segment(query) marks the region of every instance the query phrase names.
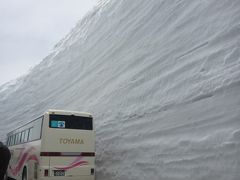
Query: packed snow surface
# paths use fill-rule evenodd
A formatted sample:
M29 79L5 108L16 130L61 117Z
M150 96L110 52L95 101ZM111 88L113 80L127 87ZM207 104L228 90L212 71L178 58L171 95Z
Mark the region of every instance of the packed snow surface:
M9 130L38 116L49 108L88 111L94 115L96 127L96 160L97 180L240 180L240 4L239 0L118 0L112 0L103 2L91 12L87 14L67 36L58 43L50 54L26 76L0 87L0 138L4 139Z

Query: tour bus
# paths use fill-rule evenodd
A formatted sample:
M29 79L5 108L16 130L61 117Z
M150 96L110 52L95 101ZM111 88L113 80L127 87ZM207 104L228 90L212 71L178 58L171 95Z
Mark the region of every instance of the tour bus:
M88 113L58 110L49 110L41 116L30 122L14 130L7 134L7 144L11 153L11 157L6 176L17 180L95 180L95 135L92 115Z

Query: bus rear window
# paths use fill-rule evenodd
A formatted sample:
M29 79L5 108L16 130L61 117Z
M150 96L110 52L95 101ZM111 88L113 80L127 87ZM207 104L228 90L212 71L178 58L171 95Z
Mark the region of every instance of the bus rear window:
M89 130L93 130L93 122L91 117L85 117L70 115L71 116L65 115L50 115L49 119L49 127L51 128L68 129L74 129Z

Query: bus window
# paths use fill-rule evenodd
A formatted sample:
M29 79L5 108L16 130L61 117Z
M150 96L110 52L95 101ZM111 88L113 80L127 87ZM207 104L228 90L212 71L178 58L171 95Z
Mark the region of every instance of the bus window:
M14 145L18 144L17 143L17 134L14 134Z
M12 139L13 139L11 134L10 139L9 146L13 145L12 144Z
M21 133L18 133L18 145L20 143L21 135Z
M6 142L7 146L9 146L9 142L10 138L8 136L7 140L7 144Z
M33 140L32 136L33 130L33 128L30 128L29 131L28 141L32 141Z
M69 116L65 115L50 115L50 119L49 126L51 128L71 129L91 130L93 130L93 126L92 119L91 117L73 116L74 115Z
M20 142L23 143L25 138L25 132L24 130L21 134L21 138Z
M34 122L34 125L33 130L31 136L32 140L36 140L41 138L41 134L42 122L42 117L38 119Z
M18 140L17 142L19 145L21 137L21 133L18 133L17 136L18 136Z
M29 133L29 129L25 130L25 133L24 142L27 142L28 141Z
M19 140L19 133L17 133L15 139L15 144L18 144Z
M20 132L19 135L19 140L18 142L20 145L22 137L22 132Z

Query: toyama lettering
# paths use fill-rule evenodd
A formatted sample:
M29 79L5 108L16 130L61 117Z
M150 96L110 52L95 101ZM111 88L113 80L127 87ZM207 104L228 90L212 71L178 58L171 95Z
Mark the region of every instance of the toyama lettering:
M73 138L60 138L59 142L61 143L59 144L84 144L84 143L83 139Z

